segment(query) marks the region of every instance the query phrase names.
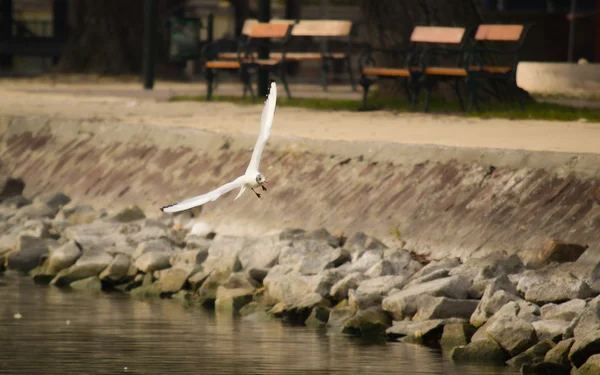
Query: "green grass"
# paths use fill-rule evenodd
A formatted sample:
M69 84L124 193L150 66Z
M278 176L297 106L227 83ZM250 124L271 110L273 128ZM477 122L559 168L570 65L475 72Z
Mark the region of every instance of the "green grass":
M585 120L591 122L600 122L600 110L589 108L577 108L553 103L539 102L526 104L525 111L521 111L515 102L512 106L508 103L488 104L481 104L482 112L478 113L474 110L470 113L462 112L457 101L444 101L437 99L432 99L430 106L430 113L440 115L453 115L484 118L530 119L565 121ZM277 104L281 107L297 107L318 110L326 110L333 111L337 110L356 111L361 111L361 104L360 100L344 99L331 99L297 98L289 99L280 97ZM369 109L376 110L390 110L400 112L411 112L406 99L392 99L372 98L368 100ZM243 99L238 96L213 96L213 101L224 101L242 105L262 104L262 100ZM169 101L205 101L205 95L199 96L174 96ZM423 102L417 105L415 112L422 113L423 109Z

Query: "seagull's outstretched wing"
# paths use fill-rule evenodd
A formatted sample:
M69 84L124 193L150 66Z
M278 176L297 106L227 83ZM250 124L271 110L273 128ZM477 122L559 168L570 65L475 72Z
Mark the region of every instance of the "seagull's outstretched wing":
M224 185L206 194L190 198L174 204L163 207L160 209L164 212L168 212L170 213L183 211L194 207L202 205L210 201L213 201L217 199L222 195L230 191L243 185L242 177L240 177L235 180Z
M258 172L259 164L265 145L269 137L276 106L277 92L276 83L272 81L269 93L265 102L261 118L260 131L259 135L252 154L251 160L246 171L246 175L250 172Z

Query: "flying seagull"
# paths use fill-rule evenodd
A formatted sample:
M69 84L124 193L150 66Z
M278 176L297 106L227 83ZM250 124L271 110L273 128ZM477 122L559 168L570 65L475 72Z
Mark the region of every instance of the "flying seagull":
M258 171L261 156L270 133L276 106L277 91L275 82L272 82L270 88L263 110L261 118L260 131L257 141L254 148L250 162L246 170L245 174L230 182L206 194L190 198L161 208L162 211L172 213L187 210L217 199L222 195L237 188L241 189L234 200L237 200L244 192L248 188L252 190L259 199L262 196L253 189L261 187L263 191L268 191L264 185L267 182L264 176Z

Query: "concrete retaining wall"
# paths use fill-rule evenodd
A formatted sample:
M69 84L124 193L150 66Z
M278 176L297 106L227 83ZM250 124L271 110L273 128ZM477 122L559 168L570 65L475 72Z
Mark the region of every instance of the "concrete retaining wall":
M597 96L600 92L600 64L546 63L548 62L520 62L517 71L517 84L524 89L532 93L554 94L578 96Z
M279 138L269 141L260 168L270 181L269 190L260 202L251 192L234 202L235 191L205 206L201 215L220 232L257 235L286 227L316 228L324 227L333 233L362 231L389 241L405 240L408 248L436 258L451 254L463 257L501 250L521 252L526 259L533 257L548 237L597 246L600 235L600 155L534 152L506 150L452 148L385 143L315 141L295 138ZM193 130L89 121L69 121L40 118L0 117L0 176L22 177L26 183L25 195L48 194L62 191L79 201L111 209L133 203L140 205L150 215L160 215L159 206L208 191L244 173L255 140L253 136L229 136Z

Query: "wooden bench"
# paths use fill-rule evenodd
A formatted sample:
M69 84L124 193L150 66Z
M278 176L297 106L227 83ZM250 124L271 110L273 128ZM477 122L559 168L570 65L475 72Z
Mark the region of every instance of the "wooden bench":
M348 78L353 90L356 90L355 80L353 75L351 61L353 30L353 25L351 21L341 20L300 20L294 26L291 31L292 38L291 43L302 38L311 38L319 46L311 51L306 51L305 48L287 51L283 57L287 61L310 61L321 62L321 74L323 89L327 90L329 73L335 61L341 61L345 66L348 74ZM332 52L330 45L331 42L341 40L346 46L342 52Z
M471 93L471 100L469 106L470 111L474 105L480 111L477 95L478 89L481 85L481 81L486 80L490 81L499 99L503 99L498 88L498 82L507 83L509 91L506 99L516 98L522 110L525 110L521 92L516 82L516 72L519 59L519 53L531 25L488 24L483 24L478 27L474 37L474 43L469 55L468 68L468 81Z
M212 94L215 71L223 69L238 69L240 73L240 77L243 84L243 97L245 98L248 91L254 99L255 96L251 83L251 76L258 68L262 67L268 69L280 78L283 84L288 97L291 98L291 94L285 77L284 62L281 57L275 57L271 56L265 60L258 57L258 48L261 41L267 39L272 47L278 48L283 52L283 48L289 39L290 31L292 26L288 23L258 23L252 27L245 40L240 42L236 55L236 60L217 59L218 53L213 52L211 56L206 55L207 60L204 63L207 85L207 100L211 100Z
M360 84L363 88L363 108L366 108L369 87L379 79L403 79L406 92L413 109L416 105L420 88L424 86L427 91L425 107L426 112L429 107L429 99L432 86L440 80L448 80L452 81L460 103L464 107L458 86L458 79L466 77L466 72L461 68L465 50L467 32L465 28L455 27L440 27L418 26L413 29L408 48L379 49L368 47L361 55L359 62L359 67L361 74ZM374 53L403 57L404 61L404 67L382 66L377 66ZM440 54L445 55L446 59L454 60L454 64L447 63L442 66L435 66L430 64L433 59L437 58Z

